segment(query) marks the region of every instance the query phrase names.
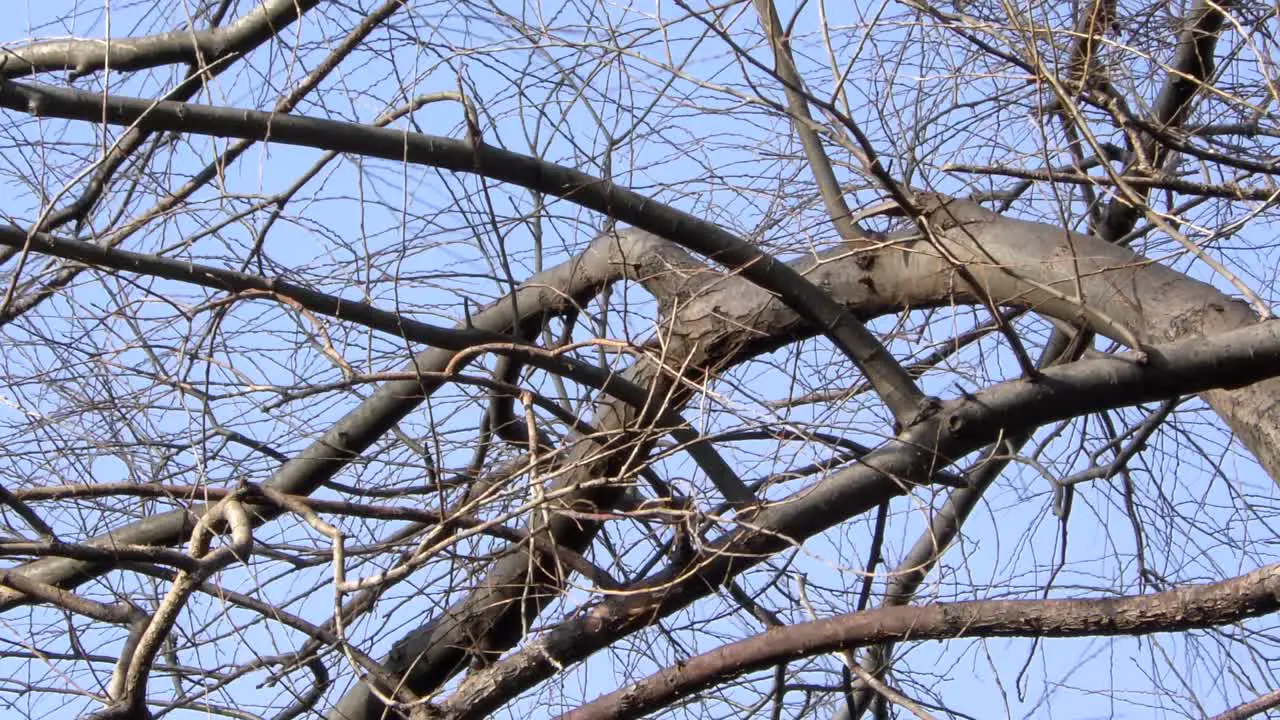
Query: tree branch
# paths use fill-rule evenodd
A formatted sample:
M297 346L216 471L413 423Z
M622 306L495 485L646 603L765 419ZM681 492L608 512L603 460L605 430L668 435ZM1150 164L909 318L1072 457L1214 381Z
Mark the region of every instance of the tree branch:
M814 123L805 94L799 90L805 86L795 65L791 49L772 0L752 0L774 55L777 76L783 83L787 101L787 108L792 117L792 126L799 137L819 191L828 213L840 237L846 241L864 239L868 237L854 222L829 158L817 133L813 129Z
M998 385L970 397L948 402L934 417L850 467L832 475L784 503L767 507L752 519L751 527L732 531L706 544L690 561L655 574L637 586L555 626L515 655L469 677L442 707L451 718L480 717L563 668L683 608L714 591L722 583L771 556L895 496L908 493L919 483L927 483L935 469L949 458L960 457L1013 432L1080 415L1218 387L1224 383L1245 384L1276 376L1280 369L1280 322L1268 322L1206 338L1196 338L1149 348L1146 364L1133 355L1094 359L1046 369L1037 381L1019 380Z
M473 336L441 332L428 324L416 324L401 315L345 302L295 286L286 286L237 273L213 269L203 284L218 288L221 283L276 286L298 294L298 298L329 312L360 319L404 338L409 331L419 331L443 345L423 351L404 369L414 378L386 383L297 456L280 468L267 483L274 489L290 495L308 495L365 450L446 381L445 372L457 354L448 347ZM644 242L661 242L646 236L625 245L639 254L637 260L620 253L618 238L600 238L583 256L531 278L513 294L471 317L469 328L481 334L505 333L576 306L586 297L593 296L603 285L629 274L651 284L663 282L672 248L663 242L657 252L642 253ZM145 544L170 545L189 533L205 506L154 515L90 541L92 545ZM100 573L104 566L63 558L50 558L25 565L20 572L38 581L63 586L74 585ZM172 274L195 282L170 260L81 245L91 260L136 270L144 267L160 276ZM544 352L530 352L528 363L560 365L559 373L569 368L569 358ZM607 391L621 387L610 374L584 363L576 363L592 377L605 380L601 387ZM51 250L75 251L70 242L36 234L32 239ZM24 602L22 593L0 591L0 610ZM254 522L262 522L279 514L273 507L254 507ZM0 240L15 242L22 231L0 229ZM642 405L648 402L648 391L640 387L631 397ZM517 351L509 336L499 336L508 341L505 345Z
M50 71L70 70L71 80L108 68L114 71L129 71L181 63L203 67L206 62L248 51L277 35L307 11L318 4L321 0L265 0L248 13L226 26L200 31L190 28L147 36L106 40L88 39L70 39L39 42L25 47L0 50L0 78L10 78Z
M1280 689L1265 694L1251 701L1242 704L1215 716L1209 720L1245 720L1266 711L1280 706Z
M1137 635L1223 626L1280 610L1280 565L1270 565L1248 574L1217 583L1182 588L1156 594L1089 599L985 600L914 607L889 607L777 628L685 660L638 682L561 716L562 720L599 720L640 717L696 692L745 673L790 660L887 641L914 641L977 637L1064 637Z
M1225 11L1234 4L1232 0L1197 0L1184 19L1184 27L1169 67L1169 72L1154 105L1152 122L1165 130L1176 129L1185 123L1190 114L1193 99L1213 72L1215 51L1225 18ZM1121 196L1113 199L1098 230L1099 237L1112 242L1131 231L1143 210ZM1140 148L1135 148L1137 160L1148 160L1150 168L1137 168L1132 161L1125 174L1135 169L1159 173L1163 168L1165 155L1155 134L1144 134ZM1145 201L1150 186L1138 186L1138 197Z
M26 85L0 79L0 106L34 115L133 126L143 129L271 141L380 158L481 175L562 198L657 235L696 252L736 272L780 297L787 305L814 324L859 367L901 425L915 423L928 404L924 395L873 334L845 309L788 266L713 223L665 205L605 180L536 158L481 144L353 123L223 107L109 96L47 86Z

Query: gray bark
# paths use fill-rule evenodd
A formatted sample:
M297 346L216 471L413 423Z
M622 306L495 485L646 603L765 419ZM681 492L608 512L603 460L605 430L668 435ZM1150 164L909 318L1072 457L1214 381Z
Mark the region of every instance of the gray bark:
M1174 340L1212 336L1257 322L1249 308L1213 288L1112 244L1043 224L1003 218L965 201L936 204L927 219L938 231L932 240L910 234L883 250L851 252L839 249L798 267L811 281L862 317L958 301L976 302L984 294L1003 304L1022 305L1069 322L1082 322L1103 335L1145 347ZM912 430L913 443L891 443L868 460L816 487L801 501L766 510L750 524L772 531L767 542L756 535L724 539L714 550L733 550L722 557L711 551L697 559L706 565L693 580L674 588L667 586L684 568L674 568L650 580L651 593L626 603L602 606L597 638L614 639L639 627L629 619L652 611L660 616L679 609L754 562L723 559L744 554L763 557L787 545L772 545L778 536L798 541L872 507L887 498L930 481L931 474L982 443L950 448L931 423ZM713 362L717 367L744 361L759 352L812 335L814 329L780 302L738 278L727 278L691 300L671 327L690 329L704 343L710 340L728 356L674 355L694 367ZM443 646L457 652L461 628L478 626L468 600L403 639L386 664L419 693L441 686L458 668L458 657L438 662ZM554 664L538 665L538 651L530 651L474 676L448 703L448 711L471 717L547 676L528 668L550 671ZM1265 380L1240 390L1209 390L1203 396L1247 444L1275 436L1277 429L1276 397L1280 380ZM561 663L579 660L599 647L583 638L592 620L572 621L547 635L544 647ZM354 689L330 717L348 720L378 716L383 710L362 687ZM498 568L486 579L486 587L520 583L529 559L521 558ZM1059 415L1020 419L1011 413L997 426L1004 435L1026 431ZM981 292L961 287L948 256L965 265L981 287ZM1279 477L1275 454L1262 447L1256 455L1274 477ZM1124 396L1117 392L1110 398L1120 404L1161 395ZM508 671L524 679L506 686ZM488 623L502 614L490 606ZM1219 384L1235 385L1231 378L1218 378ZM676 335L671 347L684 347Z

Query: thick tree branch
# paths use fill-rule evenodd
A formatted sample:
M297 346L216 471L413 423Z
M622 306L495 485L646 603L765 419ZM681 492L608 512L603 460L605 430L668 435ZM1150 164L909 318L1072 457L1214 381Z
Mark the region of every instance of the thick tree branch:
M321 0L264 0L248 13L226 26L205 30L186 29L140 37L112 38L108 41L95 39L70 39L39 42L25 47L0 50L0 77L10 78L50 71L69 70L73 79L108 68L114 71L131 71L178 63L203 67L206 63L248 51L277 35L307 11L318 4Z
M1271 565L1243 576L1212 584L1186 587L1156 594L1091 599L991 600L935 604L922 607L889 607L778 628L688 659L564 715L562 720L599 720L641 717L688 695L737 676L786 661L888 641L914 641L977 637L1064 637L1136 635L1217 627L1280 611L1280 566Z
M93 93L0 80L0 106L35 115L132 126L145 129L270 141L424 165L483 176L560 197L675 242L729 268L782 298L785 303L820 329L858 366L902 426L917 421L928 406L927 399L874 335L849 312L785 264L715 224L663 204L608 181L529 156L471 142L345 122L177 102L159 102L115 96L105 98Z
M616 506L622 499L624 486L617 481L633 475L649 455L657 427L654 422L661 412L678 412L703 381L743 350L738 324L726 323L723 312L707 313L707 307L730 308L744 296L772 297L741 278L711 272L693 261L674 245L642 233L649 243L647 250L634 247L619 249L623 257L650 258L654 268L661 268L647 285L671 315L664 319L663 361L697 384L682 383L670 372L659 372L654 362L640 362L623 372L625 378L651 388L652 406L643 408L603 397L592 413L602 437L579 439L558 465L566 470L547 489L560 495L553 507L568 513L535 514L529 533L552 538L555 546L583 552L595 537L604 519L598 512ZM562 593L567 577L545 552L518 552L503 556L467 597L398 640L383 664L404 676L400 683L423 695L437 688L460 670L467 659L485 664L517 642L544 606ZM380 717L385 711L379 696L363 683L352 690L328 715L333 719Z

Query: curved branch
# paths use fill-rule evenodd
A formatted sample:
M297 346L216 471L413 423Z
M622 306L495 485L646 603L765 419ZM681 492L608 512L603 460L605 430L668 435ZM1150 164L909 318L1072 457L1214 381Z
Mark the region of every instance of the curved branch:
M146 36L105 40L89 39L69 39L38 42L24 47L0 50L0 78L9 78L51 71L70 70L72 80L108 68L117 71L129 71L180 63L202 67L207 63L232 54L245 52L277 35L321 0L268 0L227 26L198 31L192 28Z
M125 717L145 717L146 691L155 659L178 617L201 582L219 570L238 560L247 563L251 556L253 543L250 520L240 500L234 496L229 496L218 503L214 511L195 524L190 541L190 556L199 563L195 569L179 571L169 590L148 619L135 625L136 637L132 631L128 650L122 653L108 693L111 700L108 712L116 711ZM210 525L215 516L225 520L231 527L232 544L210 551L209 545L213 535Z
M110 96L40 85L26 85L0 79L0 106L34 115L133 126L144 129L259 140L344 152L480 175L556 196L657 235L696 252L736 272L782 298L787 305L824 332L863 373L902 426L915 422L929 404L911 377L898 365L876 337L840 304L787 265L717 225L651 199L606 180L539 159L483 144L353 123L223 107Z
M978 637L1064 637L1136 635L1217 627L1280 610L1280 565L1271 565L1245 575L1217 583L1187 587L1155 594L1089 599L1012 600L985 600L914 607L889 607L776 628L689 659L559 717L563 720L599 720L640 717L693 693L739 675L791 660L888 641L912 641Z

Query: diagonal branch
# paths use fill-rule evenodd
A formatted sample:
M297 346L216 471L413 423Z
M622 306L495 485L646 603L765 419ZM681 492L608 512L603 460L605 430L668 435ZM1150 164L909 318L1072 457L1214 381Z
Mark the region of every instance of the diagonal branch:
M415 323L399 315L342 301L292 285L281 285L228 271L218 271L204 284L266 283L266 291L274 287L293 293L326 314L355 319L403 337L418 331L438 346L418 354L405 370L414 378L385 383L302 452L280 468L268 482L271 488L290 495L307 495L335 475L448 380L444 371L452 366L457 353L447 348L486 336L503 338L513 353L518 348L505 333L579 306L605 285L630 273L653 284L663 282L673 248L662 242L658 252L642 253L644 239L624 245L638 254L633 258L621 253L618 239L605 236L592 245L583 256L531 278L516 293L471 316L468 327L444 332L425 323ZM91 542L99 544L174 544L191 532L204 507L153 515ZM22 573L38 581L70 587L102 572L103 566L65 558L49 558L24 565ZM86 260L137 270L143 266L158 275L180 263L83 245ZM568 357L530 351L526 361L562 374L574 364L608 392L624 386L599 369L584 363L571 363ZM21 593L0 590L0 610L23 602ZM255 517L265 520L278 515L278 509L254 507ZM12 230L0 231L0 238L15 242L26 234ZM643 405L648 402L648 391L638 387L631 399ZM37 234L32 241L45 241L46 249L53 249L52 238ZM73 244L62 240L62 249Z
M389 383L378 392L388 393L387 387L401 387L394 395L420 400L449 378L477 348L491 347L551 372L580 379L636 408L647 407L645 424L674 433L729 499L749 503L752 494L710 445L704 442L665 401L654 402L651 391L596 367L564 356L510 341L510 337L485 328L490 310L471 320L476 327L447 330L358 303L354 303L285 281L266 279L233 271L79 243L37 233L29 239L20 230L0 228L0 244L30 244L33 250L73 260L290 302L323 314L357 322L400 337L432 343L440 349L422 355L407 380ZM563 304L562 312L622 276L636 277L669 306L676 297L693 294L696 286L721 279L706 271L675 246L643 233L632 232L625 237L605 236L596 241L587 252L553 272L537 276L528 283L543 295L502 301L497 309L521 307L522 316L538 322L557 310L547 307L547 297ZM169 542L162 533L188 516L201 517L203 507L156 516L170 521L167 525L153 518L98 539L118 546L121 538L149 533L149 542ZM65 559L28 564L23 574L67 581L73 571L83 577L99 570L89 564ZM573 552L557 543L538 543L526 551L555 559L554 567ZM306 493L315 488L315 479L290 474L288 464L268 483L307 482ZM255 507L255 522L264 522L279 513L276 507ZM527 581L521 577L494 584L505 591L522 588ZM595 443L587 442L567 464L571 466L596 449ZM621 408L611 408L606 417L629 417ZM522 604L514 604L498 610L528 612ZM346 418L359 423L362 406ZM625 451L630 442L623 440L613 444ZM579 532L580 547L592 536ZM569 523L579 529L591 523ZM440 350L463 350L457 354Z
M867 238L866 234L854 222L829 158L817 133L813 128L814 123L803 88L803 81L795 65L791 49L772 0L752 0L774 54L777 75L783 83L787 99L787 108L792 117L792 125L801 142L824 204L840 237L846 241Z
M1209 720L1244 720L1280 706L1280 690L1274 690L1213 717Z

